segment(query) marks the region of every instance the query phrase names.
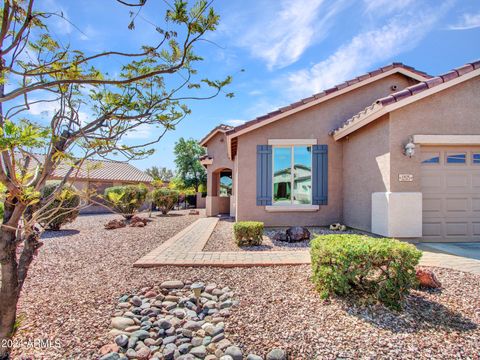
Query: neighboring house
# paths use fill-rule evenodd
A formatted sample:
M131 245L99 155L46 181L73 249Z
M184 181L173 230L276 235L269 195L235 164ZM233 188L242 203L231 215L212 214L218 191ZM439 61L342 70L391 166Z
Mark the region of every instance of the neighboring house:
M103 195L105 189L109 187L133 184L133 185L142 184L149 186L153 180L149 175L130 164L123 162L119 162L104 160L87 160L79 169L75 169L71 174L68 182L81 191L89 191L89 195L95 192L100 195ZM52 176L49 177L49 181L59 181L63 179L70 167L71 166L60 164L54 172ZM92 206L82 209L82 213L107 211L103 206ZM34 155L38 161L43 162L43 155ZM102 202L102 199L99 198L95 200ZM35 165L32 163L32 167Z
M200 143L207 148L207 155L201 159L207 170L207 214L229 213L238 220L262 220L267 226L322 225L341 222L351 227L387 236L435 241L480 241L480 60L453 70L441 76L433 77L400 63L396 63L368 73L234 128L222 125L212 130ZM221 176L233 179L232 196L220 196Z

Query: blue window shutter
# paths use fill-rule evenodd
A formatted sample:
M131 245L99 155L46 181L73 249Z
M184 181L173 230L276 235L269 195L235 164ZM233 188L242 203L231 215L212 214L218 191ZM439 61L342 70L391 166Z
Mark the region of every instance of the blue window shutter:
M328 205L328 145L313 145L312 158L312 171L313 175L312 184L312 204L317 205Z
M257 171L256 184L257 188L256 199L256 204L260 206L263 205L272 205L272 146L268 145L257 145Z

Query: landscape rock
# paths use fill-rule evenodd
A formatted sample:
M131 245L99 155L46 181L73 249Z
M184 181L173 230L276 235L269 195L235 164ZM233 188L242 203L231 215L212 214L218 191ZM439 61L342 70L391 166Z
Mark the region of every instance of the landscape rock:
M100 348L100 353L101 355L105 355L109 353L114 353L119 351L119 348L117 344L106 344Z
M255 354L249 354L246 359L247 360L263 360L263 358L262 357Z
M267 360L287 360L287 357L285 351L281 349L277 348L273 349L267 354L266 359Z
M287 240L287 241L291 242L294 241L298 241L309 240L311 235L309 230L308 229L304 227L300 227L296 226L297 227L291 227L286 230Z
M118 346L122 347L126 347L128 343L129 337L123 334L121 334L115 337L115 342Z
M181 289L184 287L184 283L182 281L176 280L169 280L171 281L166 281L160 284L160 287L164 289Z
M225 355L229 356L234 360L242 360L243 358L243 354L240 348L236 346L229 346L225 351Z
M124 220L114 219L109 221L104 225L105 229L109 230L114 229L122 228L126 226L126 224Z
M439 280L438 280L433 272L429 270L417 269L416 272L416 277L421 287L430 288L440 288L441 284Z
M273 240L278 241L288 241L288 239L287 235L285 231L277 231L273 234L272 238Z
M121 330L123 330L130 326L135 325L135 321L130 318L124 317L115 317L111 319L111 326L116 329Z
M101 360L118 360L122 357L119 356L121 355L116 352L112 352L102 356L100 359Z

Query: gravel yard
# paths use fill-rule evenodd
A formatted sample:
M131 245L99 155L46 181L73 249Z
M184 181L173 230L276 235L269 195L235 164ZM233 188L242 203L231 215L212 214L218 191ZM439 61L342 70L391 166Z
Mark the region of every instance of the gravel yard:
M284 241L278 241L273 239L273 235L278 231L283 230L284 232L287 228L266 228L264 232L263 243L261 246L241 247L237 246L233 237L233 227L234 221L228 218L224 218L219 220L213 232L204 248L204 251L277 251L300 250L308 250L310 246L310 240L289 243ZM316 235L338 233L338 231L332 231L325 227L308 227L313 239ZM361 233L358 230L348 230L341 233Z
M157 217L144 228L126 228L108 231L103 229L103 224L116 216L110 215L82 216L64 231L49 235L33 265L20 303L21 327L16 341L39 339L60 340L60 347L43 349L16 348L13 359L96 359L101 346L114 340L108 334L112 317L120 297L171 279L211 282L230 287L239 303L225 323L228 338L243 349L245 353L253 352L263 355L274 346L288 350L291 359L382 358L425 359L479 358L480 338L480 276L443 269L433 269L444 286L442 291L414 291L408 299L404 313L395 313L380 307L361 308L336 299L326 304L320 299L309 280L310 266L287 266L256 268L193 268L165 267L154 269L132 269L133 262L194 221L197 217L178 212L168 217Z

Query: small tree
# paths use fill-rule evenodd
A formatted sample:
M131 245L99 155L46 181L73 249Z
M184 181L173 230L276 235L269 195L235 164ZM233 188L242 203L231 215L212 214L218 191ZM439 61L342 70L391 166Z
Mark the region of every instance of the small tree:
M165 188L155 189L152 193L152 197L153 201L162 213L166 215L170 211L173 209L179 198L179 192L176 190Z
M174 150L175 157L175 162L177 169L177 175L184 183L186 188L193 186L197 193L201 184L205 184L207 179L206 170L200 162L199 157L205 154L205 148L199 145L197 141L193 139L186 140L182 137L176 142Z
M172 171L172 170L165 168L167 167L162 167L160 168L156 166L151 166L153 167L146 169L145 173L152 177L155 180L159 180L165 183L166 182L170 182L174 175Z
M59 184L47 184L41 191L41 198L39 204L45 208L39 221L42 226L48 229L58 231L62 226L75 220L79 213L80 202L81 200L80 196L76 193L74 188L66 185L62 186L60 191L56 192ZM51 195L55 192L54 200L51 200Z
M215 31L220 18L207 1L199 0L192 4L179 0L168 2L164 13L150 13L158 24L151 29L154 33L139 38L152 40L135 51L116 48L88 54L60 39L47 28L53 19L66 20L62 12L35 0L4 0L1 8L0 55L0 181L8 190L4 203L3 223L0 229L0 263L1 267L0 316L0 359L8 359L16 326L17 304L32 261L42 245L41 230L37 225L46 209L42 206L32 213L32 205L38 204L41 190L60 166L62 177L59 185L47 202L55 198L69 178L74 177L88 159L115 156L115 160L132 160L144 158L153 152L152 146L191 112L187 105L193 100L210 99L218 95L231 80L229 76L222 80L207 79L197 72L197 64L204 59L195 53L196 44L203 41L208 33ZM48 104L56 106L50 118L40 125L27 118L32 105L42 107ZM154 137L143 143L129 143L124 136L140 127L150 128ZM142 8L153 2L146 0L117 0L117 5ZM132 12L132 18L127 28L135 32L136 12ZM108 62L108 70L102 65ZM111 29L118 33L122 29Z
M106 189L104 194L105 198L114 210L120 213L125 219L130 220L145 202L147 196L148 190L145 185L131 185L110 187Z

